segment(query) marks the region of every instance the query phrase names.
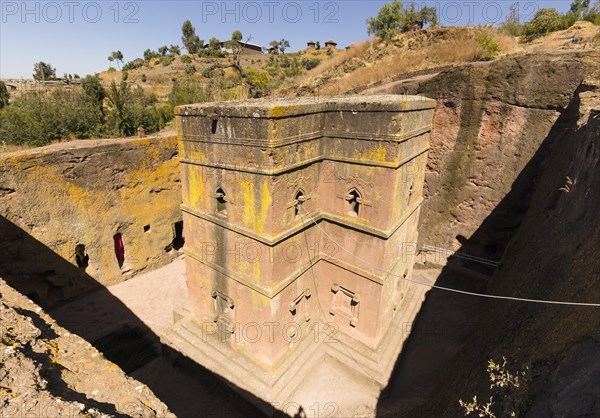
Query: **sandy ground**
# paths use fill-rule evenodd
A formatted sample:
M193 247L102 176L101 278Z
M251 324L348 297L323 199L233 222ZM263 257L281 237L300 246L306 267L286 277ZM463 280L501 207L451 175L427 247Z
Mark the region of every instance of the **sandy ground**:
M135 277L129 280L93 293L49 312L61 325L66 324L71 331L89 340L94 340L110 333L128 324L134 326L141 321L158 336L173 323L173 311L175 307L186 306L188 302L185 280L185 263L182 256L173 262L161 268ZM117 303L115 299L121 302Z
M423 402L421 388L436 370L460 352L464 336L460 331L476 305L476 301L467 296L435 291L429 293L411 332L412 336L397 362L396 369L384 394L378 400L361 393L348 393L353 405L362 405L351 412L338 406L336 402L318 402L337 396L329 393L340 379L345 380L348 376L340 376L325 367L318 375L306 382L308 389L303 392L302 404L309 406L304 412L309 416L347 416L371 416L376 411L380 415L393 414L411 404ZM49 313L62 325L66 322L70 330L91 341L111 333L126 325L149 328L155 336L156 342L160 346L158 336L173 323L173 309L187 304L184 258L180 257L171 264L103 290L95 292ZM191 376L161 355L130 375L145 383L179 418L257 416L258 412L213 375L209 373ZM413 278L423 283L433 283L439 280L440 269L416 270ZM451 282L464 275L458 272L451 275Z
M187 291L185 281L185 263L182 256L170 264L156 270L135 277L127 281L93 293L66 305L51 311L50 315L66 328L90 341L94 341L127 325L135 327L146 327L152 331L156 345L160 348L159 335L173 323L173 309L187 305ZM234 417L257 416L256 410L216 378L209 373L197 375L193 377L161 355L130 375L144 383L180 418L215 417Z

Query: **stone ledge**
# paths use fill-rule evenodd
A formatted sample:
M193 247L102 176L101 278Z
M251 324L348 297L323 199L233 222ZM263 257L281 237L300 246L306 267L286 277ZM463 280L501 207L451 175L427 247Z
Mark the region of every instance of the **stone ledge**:
M225 102L180 106L175 111L177 116L233 117L261 119L276 119L311 114L343 111L360 112L402 112L418 110L431 109L435 108L435 100L421 96L383 95L372 96L311 97L268 100L262 99L247 100L238 102Z

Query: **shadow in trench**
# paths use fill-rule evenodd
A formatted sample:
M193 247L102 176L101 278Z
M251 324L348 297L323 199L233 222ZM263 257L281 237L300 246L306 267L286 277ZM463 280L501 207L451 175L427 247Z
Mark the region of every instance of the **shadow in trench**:
M479 329L478 317L484 298L435 289L428 292L395 365L391 379L379 399L376 414L383 417L434 417L449 406L436 403L436 390L449 381L448 370L465 349L468 341L473 341L486 329ZM578 118L574 115L579 105L574 99L557 120L539 148L514 181L510 191L489 214L470 238L458 237L461 247L458 252L491 260L502 262L502 255L524 220L533 196L555 142L573 127L573 122ZM494 271L475 262L451 256L435 281L436 285L468 291L485 293L489 279ZM458 397L455 403L458 409Z
M66 260L18 226L0 215L0 276L12 287L32 300L46 310L58 306L68 300L73 300L74 296L94 292L94 301L103 305L103 310L111 313L103 324L82 324L76 313L69 319L56 320L59 325L90 342L128 373L145 384L179 417L263 416L258 409L237 393L226 383L212 373L182 356L160 342L159 337L134 314L130 309L80 267ZM52 376L51 385L57 391L59 397L67 395L69 400L76 400L116 417L114 406L96 402L87 398L85 394L65 389L67 385L58 374ZM174 364L168 358L181 357L186 364L186 373L178 364ZM33 312L25 312L34 321L38 320ZM187 374L187 368L193 369L193 375ZM254 399L251 394L246 394L247 399ZM88 309L95 309L92 303Z

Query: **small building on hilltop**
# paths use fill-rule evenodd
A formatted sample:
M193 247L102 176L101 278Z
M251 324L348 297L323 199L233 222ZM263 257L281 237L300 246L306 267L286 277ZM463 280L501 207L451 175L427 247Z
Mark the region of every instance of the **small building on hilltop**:
M328 48L337 48L337 44L336 42L332 40L329 40L325 42L325 47Z

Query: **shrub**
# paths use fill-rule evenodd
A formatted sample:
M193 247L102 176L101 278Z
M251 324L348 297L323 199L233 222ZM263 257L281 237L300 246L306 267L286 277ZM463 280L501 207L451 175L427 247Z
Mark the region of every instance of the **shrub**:
M174 60L175 59L174 56L168 55L164 55L166 56L161 56L159 59L159 63L163 65L163 66L167 66L171 64Z
M183 55L182 57L181 55L180 61L185 64L189 64L192 63L192 60L190 56L188 55Z
M109 105L106 126L107 131L112 135L130 136L135 134L140 126L144 128L145 132L150 133L158 131L163 126L158 112L155 106L157 101L156 96L146 94L140 86L133 90L127 83L122 82L118 85L113 81L107 92L107 96Z
M196 73L196 67L192 64L188 64L185 69L185 73L188 75L194 75L192 74Z
M478 50L479 50L476 57L477 60L486 61L493 59L500 51L500 47L498 43L492 39L489 35L482 35L476 39Z
M140 78L142 82L146 83L145 82L147 81L147 76L145 74L141 74Z
M121 77L123 81L126 81L128 78L128 71L123 71Z
M55 140L73 138L86 138L102 135L102 113L99 107L86 98L83 89L71 90L58 89L49 94L38 92L25 93L18 98L9 106L0 110L0 142L8 144L40 146L48 144Z
M138 127L142 126L149 133L154 132L165 126L165 119L160 110L156 108L156 97L146 94L141 87L133 89L123 80L119 84L113 83L105 92L96 76L88 76L83 79L81 88L52 90L52 92L32 92L21 95L11 105L0 110L0 143L9 144L38 146L47 145L53 141L74 138L80 139L121 135L134 135Z
M300 62L302 67L306 69L306 70L310 70L316 67L321 63L321 59L315 58L302 58Z
M128 62L122 67L123 71L127 71L139 68L143 66L144 66L145 62L143 59L139 58L136 59Z
M579 16L576 14L571 12L567 12L567 13L561 16L560 25L559 24L559 29L565 29L571 26L578 20L579 20Z
M248 76L252 82L262 90L267 90L270 88L270 84L271 78L270 74L266 71L254 68L249 68L245 70L245 71Z
M596 25L600 25L600 10L598 10L590 9L589 11L584 14L582 18L584 21L588 21Z

